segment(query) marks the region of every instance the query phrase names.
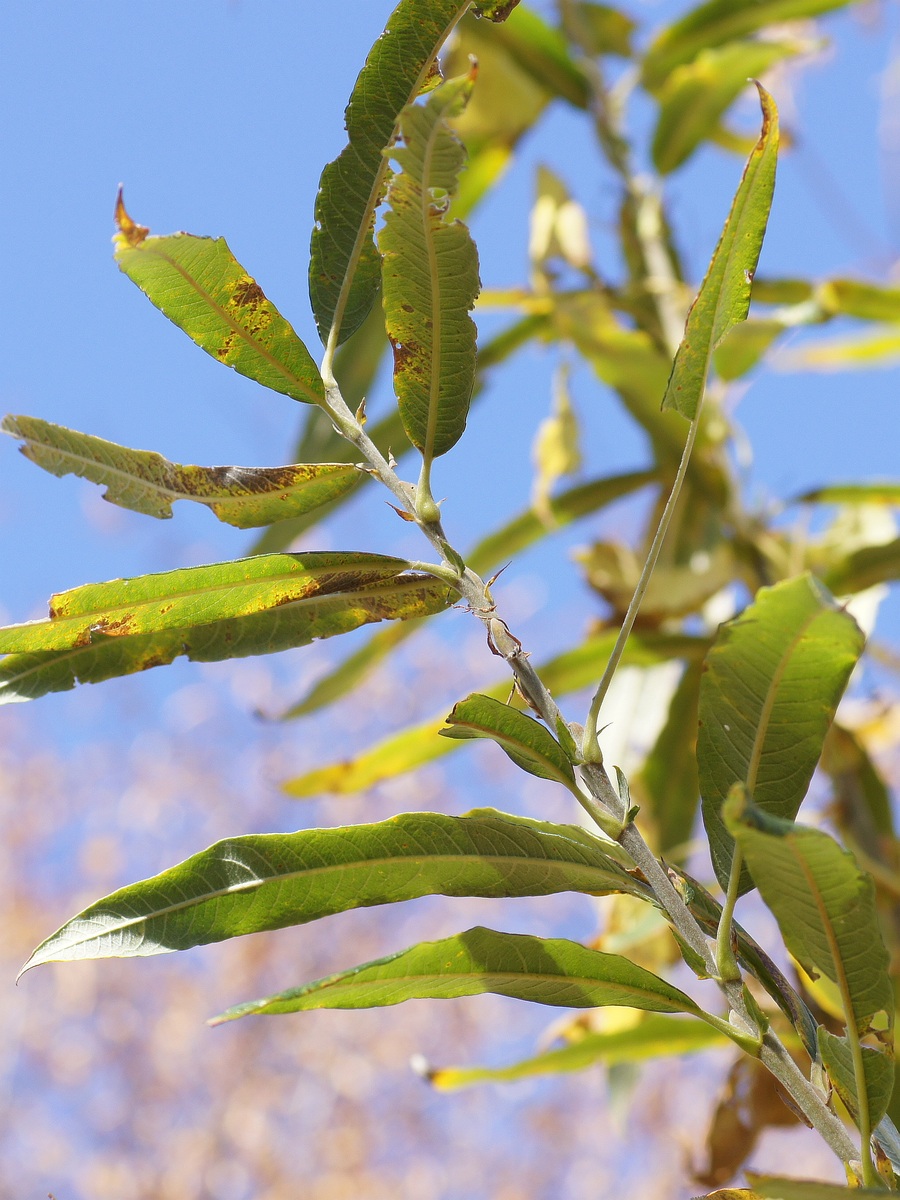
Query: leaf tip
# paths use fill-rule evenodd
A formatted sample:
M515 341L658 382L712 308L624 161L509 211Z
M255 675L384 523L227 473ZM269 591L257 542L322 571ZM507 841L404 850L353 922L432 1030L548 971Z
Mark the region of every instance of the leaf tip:
M149 235L149 228L138 224L130 217L124 205L123 190L123 185L120 184L118 189L114 217L117 232L113 240L117 250L139 245Z

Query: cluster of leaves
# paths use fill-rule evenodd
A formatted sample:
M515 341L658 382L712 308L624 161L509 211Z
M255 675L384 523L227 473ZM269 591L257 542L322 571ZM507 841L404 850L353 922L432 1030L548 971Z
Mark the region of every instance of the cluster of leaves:
M836 710L865 641L842 599L897 576L900 543L866 527L865 506L896 503L897 485L840 484L793 501L838 506L838 519L822 536L801 541L746 508L729 461L724 395L788 329L841 314L879 322L900 317L900 293L863 281L754 280L773 193L779 137L776 104L761 86L762 134L750 143L723 124L746 79L810 48L769 26L838 7L843 0L711 0L662 31L639 53L628 16L603 4L563 0L558 28L513 2L401 0L361 72L346 112L348 146L322 174L311 246L310 298L325 351L321 367L221 239L152 235L116 204L118 267L210 356L310 408L296 457L321 460L274 468L184 466L28 417L6 417L3 426L40 467L105 485L108 500L156 517L170 517L174 499L193 499L238 528L266 527L251 558L78 588L52 598L48 619L0 629L0 699L25 699L171 662L179 654L200 662L277 651L381 621L391 622L284 715L299 718L350 692L399 641L461 596L485 623L490 648L510 665L520 694L504 703L507 682L341 763L322 767L284 785L295 796L363 789L481 737L494 741L526 772L565 787L599 825L599 832L483 809L458 817L418 812L373 825L232 838L92 904L40 945L27 963L163 953L430 894L512 898L568 891L612 898L608 930L649 914L654 938L671 926L663 948L633 952L476 928L227 1010L218 1020L320 1008L355 1008L489 992L571 1009L629 1008L643 1015L623 1034L571 1023L562 1047L508 1069L434 1072L439 1087L584 1066L616 1057L731 1043L770 1070L868 1191L895 1187L900 1166L892 1048L894 1001L885 942L896 948L897 847L886 789L859 733L835 723ZM560 488L581 454L562 375L553 414L538 433L535 504L463 555L446 538L430 484L433 462L458 442L484 372L533 338L581 354L646 435L646 469ZM500 177L519 140L552 101L581 110L620 189L621 279L605 277L593 263L583 212L560 178L542 169L532 228L530 285L493 297L514 319L476 358L477 252L462 218ZM641 545L597 542L581 557L585 576L611 613L587 638L534 670L478 574L565 525L645 487L655 494ZM675 171L707 140L750 154L723 234L693 305L673 243L661 191L636 173L623 121L624 86L605 82L614 60L629 60L627 81L657 102L652 158L660 177ZM432 564L361 551L288 553L292 541L373 476L391 489L400 515L419 526L442 560ZM596 739L600 708L620 662L653 681L675 663L681 676L644 765L611 786ZM732 918L739 897L757 888L808 984L795 988ZM820 759L834 783L839 830L875 876L826 832L794 823ZM396 410L366 431L364 395L388 344L393 351ZM700 802L722 903L682 868ZM730 1019L698 1001L660 972L677 956L726 994ZM808 1200L835 1192L823 1185L758 1178L744 1195ZM565 722L549 696L595 687L585 730ZM718 631L707 603L740 590L753 599ZM400 481L393 458L414 447L422 460L417 484ZM786 1045L808 1064L814 1086L791 1064ZM835 1107L857 1127L859 1147L842 1130Z

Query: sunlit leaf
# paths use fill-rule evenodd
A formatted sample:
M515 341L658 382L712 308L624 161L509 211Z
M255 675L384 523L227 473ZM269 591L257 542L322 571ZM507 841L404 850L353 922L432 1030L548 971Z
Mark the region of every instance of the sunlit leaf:
M148 229L135 223L125 210L120 191L116 211L115 257L120 269L147 295L151 302L212 357L266 387L297 400L319 404L324 398L324 387L317 366L296 333L234 257L224 240L179 233L169 236L148 236Z
M769 94L757 83L763 115L761 135L747 163L719 242L713 255L705 278L688 314L684 335L676 355L663 402L663 409L675 409L691 421L696 415L705 387L712 353L735 325L746 319L749 310L752 279L757 266L773 197L779 136L777 108Z
M157 453L130 449L108 441L27 416L6 416L0 428L23 441L22 454L57 477L72 474L105 486L104 499L125 508L159 518L171 518L173 501L184 499L207 505L221 521L240 528L256 527L305 513L341 498L354 488L361 474L354 465L341 463L303 464L269 468L183 466L172 463Z
M882 321L900 321L900 288L882 286L868 281L847 279L833 279L820 284L816 289L816 296L823 307L832 312L865 320Z
M808 49L808 44L783 41L746 41L730 42L723 46L704 50L692 61L677 68L666 81L659 94L660 110L652 145L653 159L658 171L666 174L681 166L703 141L711 137L723 115L746 86L748 78L760 77L777 62Z
M545 525L552 526L553 517L549 502L551 490L560 479L578 472L582 464L578 421L571 403L566 372L560 369L555 376L553 392L553 406L551 414L540 423L533 444L532 455L536 471L532 494L533 507Z
M660 87L680 64L689 62L701 51L753 33L770 25L813 16L847 6L855 0L708 0L663 30L650 47L644 59L642 74L644 84L652 91Z
M866 590L876 584L900 579L900 538L889 541L861 547L823 572L824 582L835 595L846 595Z
M545 727L529 715L489 696L474 694L456 704L446 720L448 727L440 730L442 737L460 740L466 740L486 738L495 741L517 765L530 774L559 783L575 793L577 787L573 766L560 745Z
M389 186L384 227L377 240L383 255L383 299L386 325L394 352L394 385L406 433L428 463L451 448L463 432L474 382L476 327L469 315L480 287L477 253L465 225L446 216L466 154L445 120L462 110L474 84L475 69L469 75L448 81L431 92L424 104L409 105L399 119L400 143L389 152L402 168Z
M727 886L734 845L723 823L720 810L733 784L742 783L762 811L789 819L795 816L805 795L837 705L864 644L864 637L852 617L838 606L813 576L805 575L760 591L755 601L736 619L723 626L709 655L700 690L700 719L697 752L704 819L716 874L723 887ZM742 894L753 885L745 869L740 880Z
M749 319L733 327L714 353L713 362L716 372L720 379L729 382L742 377L755 367L777 339L785 333L785 326L780 320L758 319Z
M680 990L621 956L602 953L570 941L501 933L478 926L460 935L423 944L298 988L227 1010L216 1022L259 1013L286 1013L322 1008L363 1008L387 1006L418 998L447 998L492 993L554 1006L581 1008L616 1005L656 1012L701 1015L697 1004Z
M227 839L155 876L115 891L71 919L35 950L22 971L46 962L109 957L141 957L194 947L252 933L306 923L355 908L395 903L431 894L486 897L544 895L568 890L597 894L624 889L640 894L640 885L611 858L600 841L578 826L556 825L484 809L460 818L425 812L404 814L380 823L279 834L249 835Z
M307 554L268 555L79 587L51 598L49 619L0 628L0 702L29 699L51 692L167 664L181 654L194 661L212 661L278 651L348 631L373 621L421 616L444 607L449 599L446 585L426 575L409 573L405 560L366 553L323 552Z
M889 481L881 482L851 483L835 483L808 491L796 497L796 503L849 504L885 504L900 506L900 483Z
M777 368L786 371L809 370L833 371L893 367L900 359L900 332L896 324L879 326L876 330L859 335L840 336L827 339L819 339L804 346L780 353L776 360Z
M812 978L822 973L839 987L850 1039L856 1041L872 1033L888 1051L883 1064L864 1064L869 1121L874 1126L885 1112L894 1080L891 1061L894 1000L888 969L888 956L879 930L873 881L858 868L852 857L826 833L772 817L739 798L731 798L726 809L726 821L743 852L763 900L776 917L787 948ZM841 1090L852 1089L858 1098L853 1110L860 1111L859 1081L853 1079L849 1047L834 1038L824 1044L820 1034L820 1045L837 1071Z
M634 1026L609 1032L586 1033L560 1048L554 1048L506 1067L449 1067L429 1070L427 1078L438 1090L453 1090L482 1083L510 1082L539 1075L578 1071L597 1065L607 1066L693 1053L712 1047L729 1045L728 1037L706 1023L689 1017L648 1014Z
M306 797L326 793L348 794L367 789L377 783L434 761L457 748L457 743L437 736L444 723L444 715L440 714L429 720L401 730L351 758L314 769L283 784L284 791L295 797ZM615 631L608 631L536 668L548 688L558 696L596 682L615 641ZM623 661L640 665L680 658L702 656L709 642L681 634L634 634L627 645ZM500 701L509 695L509 682L505 680L485 692Z

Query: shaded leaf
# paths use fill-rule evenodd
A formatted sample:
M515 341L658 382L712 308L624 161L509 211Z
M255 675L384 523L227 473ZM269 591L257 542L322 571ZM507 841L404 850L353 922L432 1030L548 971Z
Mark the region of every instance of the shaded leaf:
M582 464L578 421L571 403L568 387L567 372L561 368L556 374L553 391L553 408L551 414L540 423L534 441L532 453L536 474L532 491L532 502L535 511L545 525L552 526L553 517L549 502L552 489L561 478L578 473Z
M283 834L249 835L227 839L155 876L119 890L93 904L64 925L34 951L22 971L46 962L108 957L139 957L191 948L246 934L301 924L351 909L393 903L433 894L488 897L542 895L571 890L598 894L622 888L640 893L640 885L604 851L604 844L581 827L547 823L484 809L459 818L432 813L409 813L375 824Z
M577 108L585 109L589 106L591 94L589 82L584 72L571 56L565 36L557 29L550 25L532 8L518 7L505 23L492 32L497 42L520 68L552 96L561 98Z
M864 637L852 617L838 606L813 576L805 575L758 592L756 600L738 618L721 627L715 646L709 653L700 691L700 719L697 752L704 819L717 878L727 888L734 845L722 821L721 807L734 783L742 783L761 809L779 817L794 818L805 795L837 705L864 644ZM741 894L753 885L746 869L741 876Z
M762 1176L748 1172L748 1177L754 1185L754 1195L764 1200L838 1200L843 1197L847 1200L869 1200L869 1198L884 1197L885 1192L866 1188L852 1188L834 1184L769 1176Z
M79 587L51 598L49 619L4 627L0 636L0 702L24 699L165 664L182 654L194 661L212 661L278 651L351 630L373 621L413 617L439 610L448 603L447 586L431 577L408 572L405 560L366 553L325 553L269 555Z
M862 547L833 565L823 573L824 581L831 591L838 595L847 595L865 590L879 583L900 579L900 538L890 541Z
M816 298L827 311L865 320L882 321L900 321L900 288L883 286L866 281L847 279L833 279L820 284L816 290Z
M431 943L425 943L298 988L230 1009L213 1023L259 1013L286 1013L322 1008L363 1008L387 1006L418 998L447 998L492 993L554 1006L581 1008L618 1005L656 1012L702 1015L694 1001L669 983L620 956L594 951L571 941L502 933L478 926L462 934Z
M525 713L489 696L474 694L456 704L446 720L448 727L440 730L441 737L462 740L486 738L497 742L514 763L527 772L538 777L558 782L573 792L578 792L573 766L559 743L541 723Z
M829 1079L842 1102L855 1120L859 1120L859 1108L852 1049L846 1037L839 1037L829 1032L824 1026L819 1026L818 1039L822 1062L826 1069ZM868 1046L862 1046L861 1051L868 1098L873 1124L886 1112L891 1099L894 1081L894 1059L887 1054Z
M431 93L424 104L409 105L399 117L400 143L389 152L402 168L389 185L384 228L377 239L383 256L383 299L386 327L394 350L394 384L404 427L412 443L422 452L426 464L451 448L463 432L474 382L476 329L469 315L480 287L477 253L466 227L460 222L447 220L447 211L466 153L445 121L463 109L476 79L474 67L469 75L445 82Z
M842 336L814 341L804 346L780 353L777 357L775 366L784 371L813 370L832 371L892 367L900 360L900 331L895 324L881 326L872 332L860 335Z
M183 466L172 463L157 453L130 449L108 441L27 416L6 416L0 429L25 442L20 451L29 459L58 477L73 474L106 487L103 498L124 508L159 518L171 518L173 501L184 499L207 505L221 521L240 528L252 528L314 510L346 495L357 483L361 474L354 465L341 463L300 464L269 468Z
M697 1052L712 1047L729 1045L729 1038L700 1019L649 1013L635 1025L609 1032L584 1033L562 1047L548 1050L506 1067L451 1067L428 1070L427 1078L438 1090L453 1090L482 1083L510 1082L539 1075L578 1071L597 1065L611 1066L618 1063L629 1063Z
M817 15L850 5L855 0L709 0L703 4L691 10L661 32L650 47L644 59L642 74L644 85L653 91L660 87L680 64L691 61L702 50L753 33L770 25Z
M749 310L751 286L761 250L774 190L779 135L777 109L770 95L757 83L763 115L761 135L748 160L720 239L699 292L689 311L683 337L677 352L663 402L663 409L675 409L691 421L696 416L705 387L712 354L733 326L746 319Z
M878 926L873 882L857 866L851 855L824 832L769 816L748 803L733 799L726 810L728 827L742 849L763 899L775 916L788 950L814 980L820 973L838 985L850 1037L855 1042L871 1033L888 1049L884 1067L864 1065L870 1128L884 1113L890 1098L893 1077L891 1057L894 1003L887 956ZM846 1089L850 1051L835 1038L823 1040L820 1033L820 1046L838 1072L841 1089ZM859 1079L850 1083L857 1096L856 1113L862 1102Z
M773 344L785 331L785 325L779 320L748 319L732 328L713 355L714 368L720 379L729 382L742 377L755 367Z
M299 401L319 404L324 398L324 387L318 369L302 341L232 254L223 238L214 239L182 233L166 236L148 236L148 229L135 223L126 212L120 190L116 210L115 258L119 267L171 321L214 358L264 386Z
M433 761L457 748L455 742L437 736L444 723L443 714L389 736L352 758L314 769L283 784L284 791L295 797L307 797L326 792L342 794L354 793ZM555 694L561 695L595 683L615 641L616 631L609 631L537 667L546 686ZM671 634L635 634L629 640L622 662L640 665L672 659L702 655L709 643L704 639ZM500 701L509 694L509 682L505 680L486 692L490 696Z
M720 47L704 50L692 61L677 68L666 81L659 94L660 110L652 144L653 161L658 171L665 174L677 169L689 158L703 141L712 137L726 111L746 86L748 78L760 77L777 62L810 49L808 43L781 41L744 41L732 41Z

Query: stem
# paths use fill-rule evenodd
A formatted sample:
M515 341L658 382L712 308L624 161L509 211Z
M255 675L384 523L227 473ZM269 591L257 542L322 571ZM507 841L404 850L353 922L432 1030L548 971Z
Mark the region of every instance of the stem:
M718 979L741 979L740 971L732 949L732 930L734 911L738 896L743 864L743 855L739 846L735 845L733 854L727 891L719 922L716 941L716 965Z
M677 504L690 460L698 429L702 403L691 423L674 483L646 558L633 596L626 613L613 649L593 698L585 725L582 753L587 761L601 763L602 757L597 736L597 731L600 709L621 659L664 541Z
M325 408L340 433L362 452L376 475L417 523L443 559L443 565L413 564L446 580L460 595L485 626L491 649L506 661L526 702L536 711L554 735L564 716L530 662L526 651L499 616L484 581L473 571L460 565L463 561L447 540L439 521L425 521L416 512L416 488L400 480L344 402L337 385L328 381ZM579 768L585 789L578 799L602 830L615 817L623 824L617 838L648 883L671 924L701 960L711 978L716 978L716 965L708 941L663 868L635 826L628 821L624 803L600 763L587 761ZM802 1073L778 1038L769 1030L759 1045L759 1057L836 1155L845 1163L857 1158L858 1152L841 1121L827 1107L823 1098ZM758 1032L745 1004L741 980L717 979L736 1019L750 1037ZM654 541L657 554L686 469L697 426L696 418L691 428L674 487ZM864 1170L868 1151L863 1154Z

